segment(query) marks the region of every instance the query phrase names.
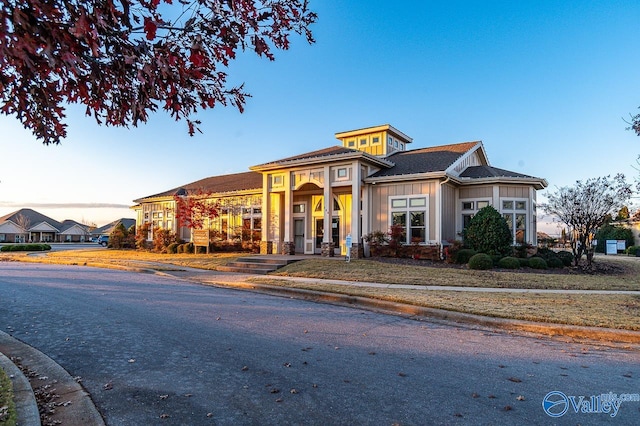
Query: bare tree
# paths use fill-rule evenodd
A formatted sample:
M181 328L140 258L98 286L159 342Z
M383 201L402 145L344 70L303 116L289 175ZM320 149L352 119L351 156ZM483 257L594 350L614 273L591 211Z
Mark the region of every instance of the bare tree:
M28 231L31 226L31 221L28 217L21 213L19 213L15 218L14 222L19 226L24 229L26 235L27 234L28 236Z
M583 254L587 254L588 265L590 266L594 250L591 246L591 241L599 227L605 223L608 216L622 208L632 195L631 185L627 183L623 174L617 174L613 179L608 176L588 179L584 182L578 180L574 187L560 187L556 193L547 195L548 203L541 206L545 212L554 215L569 228L572 249L577 266Z

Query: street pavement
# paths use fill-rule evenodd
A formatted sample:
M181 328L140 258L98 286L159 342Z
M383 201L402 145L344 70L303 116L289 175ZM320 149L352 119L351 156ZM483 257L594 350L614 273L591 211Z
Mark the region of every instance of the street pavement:
M188 270L162 272L167 276L159 286L154 275L39 265L30 273L28 265L0 264L0 284L11 283L4 290L0 319L16 339L0 332L0 353L12 344L23 349L23 360L41 348L54 359L39 365L39 376L55 381L57 388L80 382L89 392L66 390L63 398L73 402L57 410L72 420L62 424L99 424L103 420L92 412L97 404L108 424L537 424L577 424L637 424L640 403L625 403L615 418L602 413L569 413L557 420L543 413L541 404L547 390L584 395L612 392L638 392L638 348L632 344L626 348L574 343L495 331L478 326L411 320L380 315L356 309L316 306L281 298L258 297L258 301L239 293L183 284L196 282L257 289L256 284L246 283L247 275ZM29 290L16 288L16 283L26 283L32 273L39 279ZM140 303L151 309L140 318L133 313ZM59 361L70 373L53 373ZM213 334L218 340L216 345L201 339ZM302 370L311 365L315 382ZM148 322L159 327L145 333ZM220 327L228 327L229 334L218 334ZM56 312L56 306L66 306L65 312ZM236 365L236 370L225 371L228 364ZM354 306L353 298L341 301ZM132 332L123 328L133 322ZM259 353L258 359L246 354ZM209 373L218 377L212 382Z

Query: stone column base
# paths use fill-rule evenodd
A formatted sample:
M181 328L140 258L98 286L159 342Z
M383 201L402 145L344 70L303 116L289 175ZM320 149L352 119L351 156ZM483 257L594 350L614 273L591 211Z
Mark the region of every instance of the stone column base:
M282 245L282 249L281 254L286 255L295 255L295 242L284 242Z
M269 241L261 241L260 244L260 254L273 254L273 242Z
M335 243L333 242L322 242L321 247L321 256L324 257L334 257L335 255Z
M363 247L362 247L357 243L353 243L350 252L350 258L353 259L360 259L364 257L364 252Z

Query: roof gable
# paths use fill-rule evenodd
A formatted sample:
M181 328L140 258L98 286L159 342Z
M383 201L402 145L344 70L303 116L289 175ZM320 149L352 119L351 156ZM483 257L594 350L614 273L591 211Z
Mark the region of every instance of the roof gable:
M385 158L395 164L391 168L378 171L373 177L378 177L421 174L447 171L459 159L481 145L480 142L467 142L461 143L416 149L408 151L404 151L396 152Z
M41 222L33 226L29 229L29 231L36 232L59 232L59 229L55 227L51 224L47 222Z
M136 224L136 220L129 218L121 218L103 226L95 229L90 233L93 235L110 234L116 226L117 227L121 222L127 230Z
M0 233L9 234L19 234L26 233L26 231L21 227L16 224L12 221L11 220L7 220L2 223L0 223Z

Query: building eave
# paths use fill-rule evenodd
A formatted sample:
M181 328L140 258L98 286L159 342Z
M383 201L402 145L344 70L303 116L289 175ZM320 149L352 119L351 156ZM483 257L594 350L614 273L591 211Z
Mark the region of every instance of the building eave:
M463 186L472 185L501 184L508 184L529 185L533 186L537 190L545 189L548 185L546 179L531 177L507 177L503 176L497 177L473 178L464 178L453 176L449 176L451 181Z
M441 171L434 172L422 173L409 174L397 175L374 177L369 177L364 179L365 183L373 184L380 183L390 183L406 181L410 181L432 179L440 179L446 177L445 172Z
M393 167L393 163L387 160L373 156L361 151L355 151L353 152L315 157L283 161L282 161L249 167L250 170L258 172L265 172L303 166L323 164L340 162L340 161L360 159L377 166L388 168Z

